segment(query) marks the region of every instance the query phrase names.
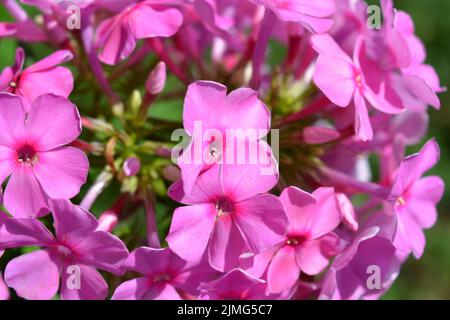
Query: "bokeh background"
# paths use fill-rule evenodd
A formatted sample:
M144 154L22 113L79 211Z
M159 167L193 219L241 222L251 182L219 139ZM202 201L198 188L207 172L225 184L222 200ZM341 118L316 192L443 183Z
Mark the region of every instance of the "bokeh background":
M427 241L427 246L423 257L417 262L412 256L403 267L399 278L383 299L450 299L450 188L447 187L444 197L439 206L439 219L434 228L426 231ZM450 86L450 0L395 0L395 7L411 14L415 22L417 35L423 40L428 52L427 62L435 67L440 76L442 86ZM442 108L438 111L430 108L430 127L428 137L435 137L441 147L442 154L440 164L431 172L442 177L446 181L446 185L450 186L450 93L441 93ZM17 42L12 39L0 39L0 70L12 63ZM4 8L0 4L0 21L6 21L10 19ZM411 153L418 151L420 145L407 151ZM370 0L369 4L379 4L379 0ZM42 51L47 51L42 47Z

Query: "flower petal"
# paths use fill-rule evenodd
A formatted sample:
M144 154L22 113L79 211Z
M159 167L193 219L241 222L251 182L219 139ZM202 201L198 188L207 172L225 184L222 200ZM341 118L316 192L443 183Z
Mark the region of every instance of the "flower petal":
M14 248L28 246L48 246L54 243L54 238L50 231L37 219L25 218L11 218L3 220L3 224L0 228L0 248Z
M66 145L76 139L81 134L81 122L79 113L75 105L65 98L56 96L51 94L46 94L36 99L32 105L28 115L27 126L27 130L29 137L36 145L38 151L46 151Z
M188 261L198 261L202 256L208 244L214 226L216 214L214 206L207 204L202 205L198 205L182 207L177 208L174 213L172 222L169 233L166 240L173 251L182 258Z
M103 300L107 297L108 291L108 286L106 282L99 272L93 268L80 264L76 264L72 265L64 265L62 269L61 290L61 298L64 300Z
M268 288L269 292L274 293L280 293L293 287L298 280L300 275L300 268L297 263L296 258L295 251L294 247L290 246L284 246L278 251L272 259L268 269Z
M239 265L239 257L244 251L246 244L239 230L236 226L231 216L229 215L222 215L224 216L217 217L209 247L209 261L212 267L219 271L226 272L231 270Z
M14 150L16 144L25 138L25 114L23 106L20 98L14 95L7 93L0 93L0 145L9 147Z
M49 197L56 199L70 199L78 194L82 185L86 182L89 167L89 163L86 155L81 150L71 147L63 147L50 151L37 153L39 160L34 166L34 172L43 189Z
M26 166L18 166L11 176L5 191L4 198L5 206L11 215L15 217L39 217L49 213L48 209L47 198L42 189L31 168Z
M119 286L117 287L111 299L112 300L142 300L144 296L149 289L150 283L148 277L139 277L125 282L124 282Z
M134 7L129 14L128 21L133 36L137 39L141 39L155 37L169 37L175 34L181 26L183 18L182 14L178 10L170 8L171 9L154 10L150 5L142 4Z
M266 194L261 194L236 204L236 211L233 217L242 235L246 241L252 252L257 253L267 250L284 240L284 235L286 234L287 220L282 203L277 196Z
M49 300L53 298L58 291L60 274L59 273L58 266L53 260L50 254L47 250L38 250L18 257L10 261L6 267L5 274L5 280L8 286L12 288L16 291L17 295L28 300Z

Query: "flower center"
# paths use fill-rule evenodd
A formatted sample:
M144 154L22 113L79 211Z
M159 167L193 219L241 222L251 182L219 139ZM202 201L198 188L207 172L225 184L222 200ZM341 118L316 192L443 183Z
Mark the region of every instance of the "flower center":
M17 83L13 81L12 80L9 84L10 87L15 88L17 87Z
M17 152L17 158L19 163L28 164L34 164L38 159L37 153L33 146L27 144L20 147Z
M401 196L397 198L395 204L397 206L402 206L406 204L406 203L405 199Z
M355 77L355 79L357 87L361 89L363 86L362 77L360 73L358 72Z
M235 209L234 203L228 199L226 198L221 198L216 201L216 205L215 206L219 217L225 215L234 213Z
M171 280L171 276L169 274L165 273L161 274L159 274L154 276L152 280L153 280L154 283L167 282Z
M306 239L306 237L304 236L290 236L292 237L288 237L288 239L286 241L286 245L294 247L302 244Z

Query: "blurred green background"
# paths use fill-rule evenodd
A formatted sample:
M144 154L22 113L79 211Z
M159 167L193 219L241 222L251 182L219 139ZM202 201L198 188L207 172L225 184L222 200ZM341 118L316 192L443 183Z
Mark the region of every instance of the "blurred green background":
M450 190L448 187L439 206L440 217L434 228L426 231L427 239L427 246L421 261L416 261L412 256L403 267L400 276L391 289L384 297L384 299L450 299ZM450 37L448 33L450 29L450 0L395 0L396 8L404 10L411 14L416 24L416 33L424 42L428 52L427 62L435 67L441 77L441 86L449 86L450 80ZM442 106L440 112L430 108L430 122L429 137L436 137L442 149L442 156L439 164L432 173L443 177L447 185L450 181L450 169L449 165L450 157L450 94L447 92L440 95ZM13 62L14 50L17 44L13 39L0 39L0 70ZM0 21L10 20L2 5L0 9ZM414 149L409 150L410 153L417 151L421 145ZM370 4L378 4L378 0L371 0Z

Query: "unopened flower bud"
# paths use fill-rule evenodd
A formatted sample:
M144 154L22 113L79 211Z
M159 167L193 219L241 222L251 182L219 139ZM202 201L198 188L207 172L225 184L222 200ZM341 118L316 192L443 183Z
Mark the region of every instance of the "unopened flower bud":
M163 91L165 86L166 80L166 65L164 62L160 62L153 70L150 74L146 82L145 88L150 95L157 95Z

